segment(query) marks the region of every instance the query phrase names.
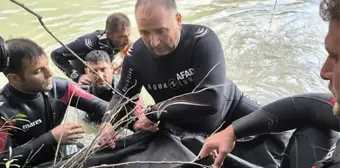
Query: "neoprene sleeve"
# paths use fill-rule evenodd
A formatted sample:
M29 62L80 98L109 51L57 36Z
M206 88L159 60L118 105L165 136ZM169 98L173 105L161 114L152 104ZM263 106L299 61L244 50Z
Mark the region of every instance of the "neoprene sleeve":
M340 130L340 124L339 119L334 116L332 110L335 100L332 95L327 93L321 94L306 94L289 97L281 99L269 104L254 112L248 115L233 122L232 125L235 134L237 138L242 138L248 136L273 132L279 132L293 129L298 128L306 124L313 125L317 127L326 128L338 131Z

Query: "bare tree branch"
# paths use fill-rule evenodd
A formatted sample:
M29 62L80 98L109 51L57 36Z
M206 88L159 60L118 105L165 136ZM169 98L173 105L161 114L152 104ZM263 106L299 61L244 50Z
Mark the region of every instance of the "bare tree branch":
M183 164L199 166L203 168L211 168L211 166L202 165L202 164L188 162L178 161L135 161L131 162L128 162L116 164L104 165L97 166L91 167L89 168L98 168L115 167L127 165L136 164Z
M192 92L196 92L195 91L203 82L210 74L220 63L219 61L217 64L213 66L214 67L210 69L206 75L201 81L193 90Z
M60 138L59 137L57 148L55 154L54 163L53 165L55 166L57 158L58 153L60 146L61 140L63 136L64 132L64 128L65 124L64 126L63 124L62 131ZM67 113L69 106L70 108L71 99L73 98L75 91L73 91L71 95L66 109L66 113ZM65 113L65 120L67 116Z

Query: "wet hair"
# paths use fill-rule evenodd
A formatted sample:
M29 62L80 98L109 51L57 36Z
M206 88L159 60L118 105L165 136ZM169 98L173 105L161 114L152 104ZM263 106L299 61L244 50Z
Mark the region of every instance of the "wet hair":
M9 65L5 71L3 73L6 75L10 73L13 73L22 76L24 71L24 63L23 65L24 60L33 61L39 58L43 55L46 55L43 49L43 48L33 41L29 39L23 38L14 38L12 39L6 41L6 42L8 49L9 54L10 56L9 60Z
M116 12L118 13L114 13L108 16L106 20L106 30L112 32L116 32L121 29L130 28L131 24L129 19L127 15L123 14L124 13Z
M338 19L336 20L340 21L340 0L322 0L321 4L320 5L320 15L322 19L326 21L330 21L332 19Z
M176 2L175 0L154 0L157 1L162 1L162 3L161 3L165 9L170 9L176 11L177 11L177 7ZM143 4L145 4L149 2L150 3L152 3L153 0L137 0L135 7L135 12L136 12L138 7Z
M97 63L103 61L108 62L106 63L110 63L110 59L108 54L106 54L108 53L102 50L94 50L92 51L86 55L85 60L85 62L92 63Z

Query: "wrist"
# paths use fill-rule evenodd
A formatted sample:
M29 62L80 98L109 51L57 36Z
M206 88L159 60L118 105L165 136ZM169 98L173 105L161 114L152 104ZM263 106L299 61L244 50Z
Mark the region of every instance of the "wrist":
M50 140L51 138L52 145L54 145L58 143L58 139L56 135L54 134L56 134L53 128L52 130L50 130L47 134L47 138L48 136Z
M227 136L225 136L231 139L231 140L236 141L237 139L236 135L235 134L234 130L232 126L232 124L230 125L224 130L223 130Z

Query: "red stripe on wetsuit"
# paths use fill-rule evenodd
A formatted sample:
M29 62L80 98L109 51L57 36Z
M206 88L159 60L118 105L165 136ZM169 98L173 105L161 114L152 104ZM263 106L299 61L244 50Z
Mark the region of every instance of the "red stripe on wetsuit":
M79 86L72 82L72 83L69 84L68 89L65 93L64 95L61 99L61 100L64 104L68 104L68 103L71 99L73 94L73 96L84 98L87 99L92 99L93 97L93 95L80 88Z
M5 126L4 127L5 121L1 120L0 121L0 128L1 126L0 135L0 152L3 152L5 150L6 146L6 144L8 136L8 132L6 127L5 127L6 125L11 126L15 125L11 122L7 122Z
M336 103L336 99L334 97L327 102L334 106Z

